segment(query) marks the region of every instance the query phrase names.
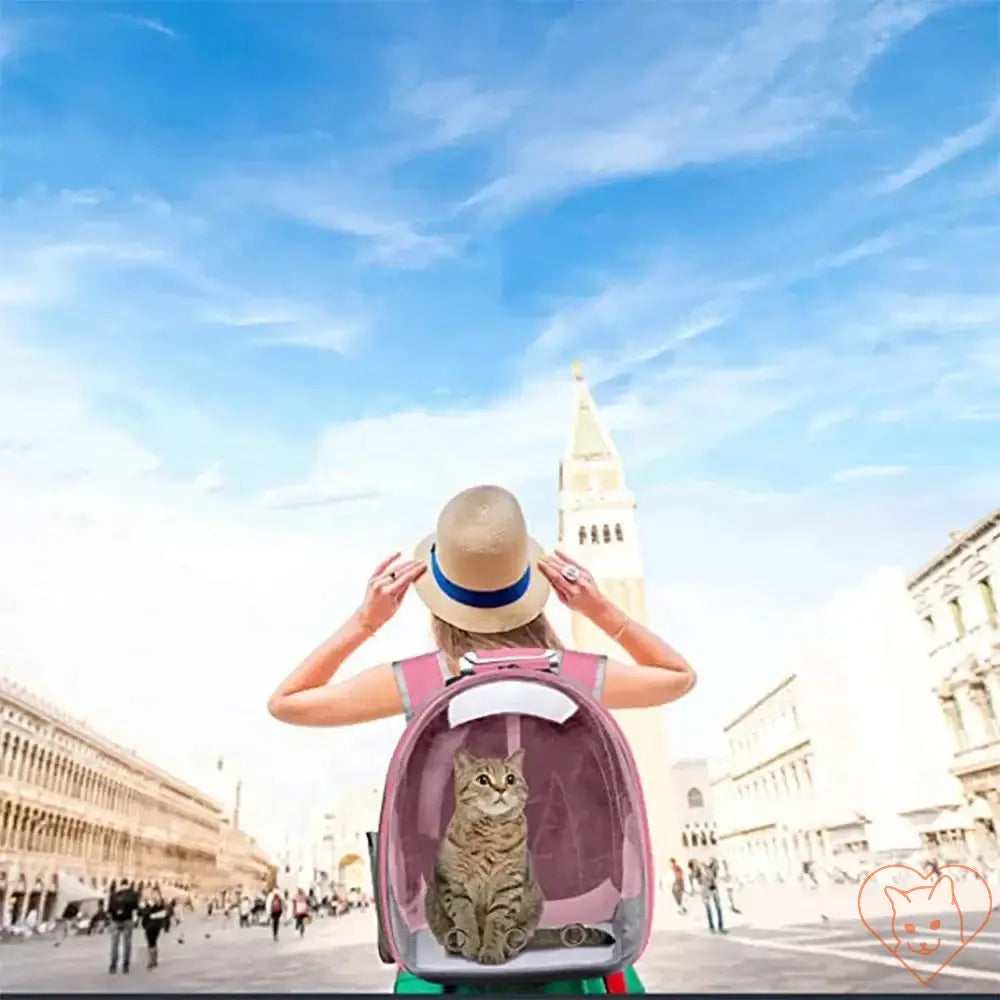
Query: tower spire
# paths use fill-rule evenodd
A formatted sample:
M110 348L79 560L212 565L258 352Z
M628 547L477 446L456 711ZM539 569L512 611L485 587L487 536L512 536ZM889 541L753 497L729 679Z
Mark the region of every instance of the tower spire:
M610 435L600 417L579 362L574 362L571 367L574 380L574 398L572 427L567 455L567 459L618 459L618 454Z

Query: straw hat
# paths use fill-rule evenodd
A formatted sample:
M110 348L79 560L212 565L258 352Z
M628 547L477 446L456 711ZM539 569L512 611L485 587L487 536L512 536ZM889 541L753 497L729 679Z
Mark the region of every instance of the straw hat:
M413 584L418 594L433 614L462 630L491 635L523 626L542 613L551 587L536 566L543 549L528 535L524 516L516 497L501 487L485 485L466 489L447 502L439 517L436 532L419 543L414 558L427 562L428 570Z

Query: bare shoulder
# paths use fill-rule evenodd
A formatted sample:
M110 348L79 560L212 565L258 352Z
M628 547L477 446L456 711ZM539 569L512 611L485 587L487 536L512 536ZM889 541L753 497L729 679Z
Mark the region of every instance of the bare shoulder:
M616 709L654 707L672 702L689 691L695 682L692 672L624 662L608 658L602 696L602 702L607 708Z
M310 726L347 726L403 714L403 705L392 664L385 663L367 668L352 676L318 687L285 696L270 706L272 715L284 722Z

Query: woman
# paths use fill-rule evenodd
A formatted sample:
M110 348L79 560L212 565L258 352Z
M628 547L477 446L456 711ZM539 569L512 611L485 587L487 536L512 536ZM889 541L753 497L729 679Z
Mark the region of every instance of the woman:
M293 910L295 929L302 938L304 936L305 928L308 921L310 910L309 901L305 892L299 888L293 900Z
M150 892L146 904L141 911L141 921L147 944L147 969L157 968L158 963L158 940L161 932L169 930L169 918L170 910L165 902L159 889L155 887Z
M636 663L608 659L602 702L610 710L659 706L679 698L693 687L695 676L687 661L654 632L634 620L604 596L583 566L559 551L547 556L528 534L520 506L513 495L497 486L479 486L462 492L448 502L438 520L436 532L419 543L414 559L400 561L398 552L379 563L369 580L361 605L342 626L281 683L268 702L269 712L283 723L314 726L346 726L403 714L403 701L391 663L374 666L344 680L329 683L344 661L394 616L411 586L431 612L431 635L455 674L464 653L491 648L565 648L543 613L550 591L570 610L586 618L617 643ZM583 984L557 984L565 992L592 991Z
M268 905L268 910L273 942L278 942L282 916L284 912L284 904L281 893L275 887L270 894Z

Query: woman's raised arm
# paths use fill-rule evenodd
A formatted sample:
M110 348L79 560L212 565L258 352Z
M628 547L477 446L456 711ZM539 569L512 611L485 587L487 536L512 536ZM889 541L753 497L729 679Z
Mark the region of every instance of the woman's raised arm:
M629 664L609 659L603 694L603 702L608 708L617 709L652 707L672 702L688 692L696 683L696 674L685 658L651 630L629 618L624 612L602 595L586 569L562 553L557 552L551 556L544 556L539 565L559 598L567 607L584 615L622 647L637 663ZM573 566L568 578L563 571Z
M292 724L314 726L342 726L388 717L402 712L402 706L391 667L386 665L370 668L348 679L332 684L328 683L344 661L393 616L400 606L408 588L426 569L425 563L408 561L392 566L400 553L396 553L378 566L371 578L361 608L350 617L338 631L308 656L278 687L268 701L268 711L278 720Z

